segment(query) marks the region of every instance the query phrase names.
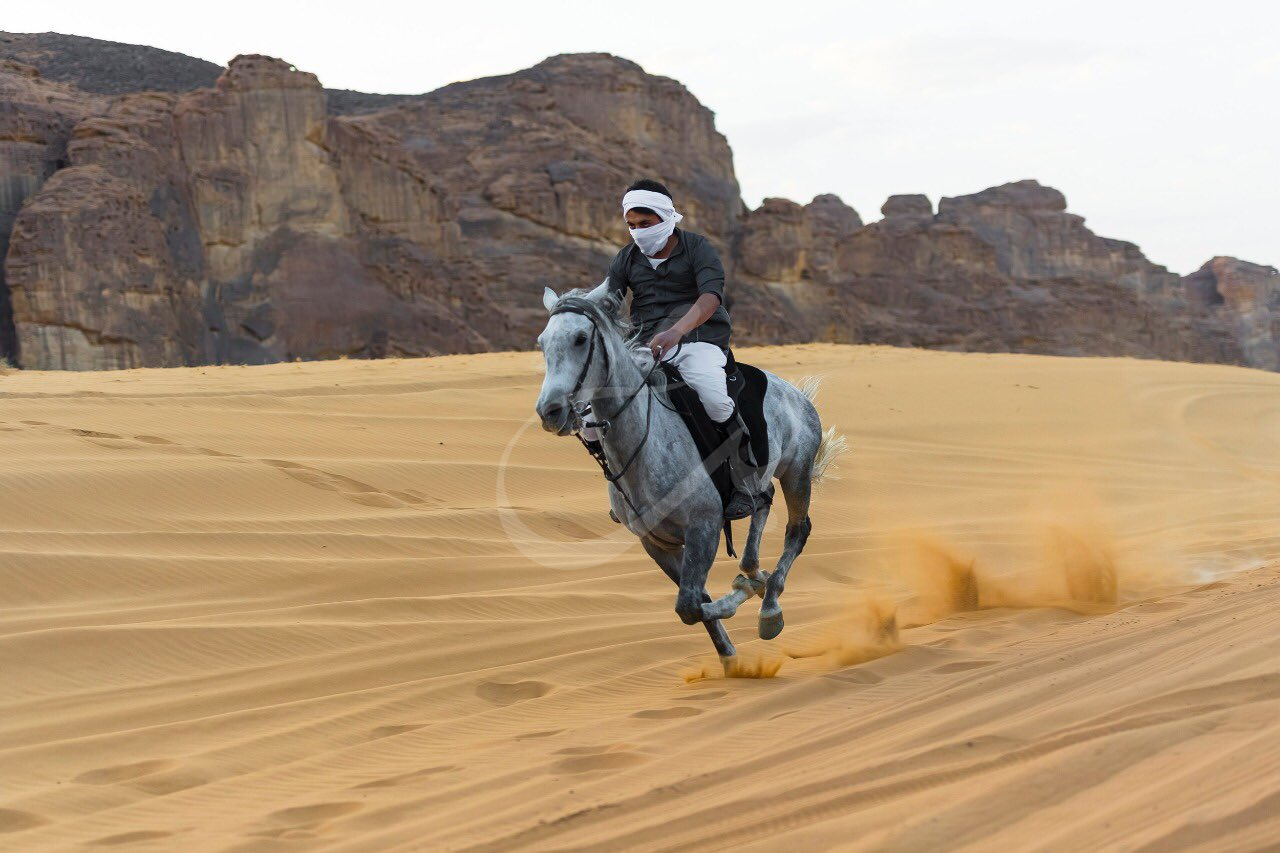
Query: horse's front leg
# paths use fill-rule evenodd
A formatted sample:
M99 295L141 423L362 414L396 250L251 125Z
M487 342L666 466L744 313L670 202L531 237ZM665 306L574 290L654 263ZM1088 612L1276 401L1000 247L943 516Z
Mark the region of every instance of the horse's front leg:
M646 536L641 539L644 548L664 572L678 587L681 583L681 571L684 553L684 549L678 546L669 547ZM727 666L729 661L736 655L736 650L731 642L725 629L719 620L711 619L703 623L722 662ZM704 592L701 599L703 603L710 601L710 596Z
M691 625L704 620L702 610L703 602L709 598L706 591L706 581L718 547L720 530L717 524L704 521L696 521L684 530L684 548L680 571L679 590L676 601L675 610L683 622Z

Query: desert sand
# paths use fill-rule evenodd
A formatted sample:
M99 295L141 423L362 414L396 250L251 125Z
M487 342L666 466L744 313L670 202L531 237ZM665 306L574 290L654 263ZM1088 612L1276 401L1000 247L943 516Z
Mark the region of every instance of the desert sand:
M814 531L783 596L788 628L775 642L755 638L757 600L727 624L753 678L723 678L705 633L674 615L674 589L633 540L609 521L600 473L578 444L530 425L541 361L535 353L91 373L11 372L0 377L0 489L0 848L15 849L349 850L506 848L1005 849L1246 849L1280 845L1280 375L1232 367L812 345L742 350L740 357L791 378L822 374L819 412L849 438L850 450L814 497ZM736 565L720 552L711 592L726 592ZM776 515L764 540L766 564L779 554L782 520Z

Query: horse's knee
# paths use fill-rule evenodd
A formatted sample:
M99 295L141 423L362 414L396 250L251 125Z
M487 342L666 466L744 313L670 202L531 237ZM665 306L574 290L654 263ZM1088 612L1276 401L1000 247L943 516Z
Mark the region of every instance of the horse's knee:
M691 625L703 621L702 604L703 594L690 589L681 588L676 600L675 611L684 624Z

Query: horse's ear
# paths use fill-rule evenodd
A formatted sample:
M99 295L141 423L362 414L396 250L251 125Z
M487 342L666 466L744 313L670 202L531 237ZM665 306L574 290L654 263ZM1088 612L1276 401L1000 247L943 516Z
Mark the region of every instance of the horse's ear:
M609 279L607 278L599 285L590 291L586 296L587 299L600 304L605 305L610 294Z
M549 313L552 311L559 298L553 290L549 287L544 287L543 302L544 306Z

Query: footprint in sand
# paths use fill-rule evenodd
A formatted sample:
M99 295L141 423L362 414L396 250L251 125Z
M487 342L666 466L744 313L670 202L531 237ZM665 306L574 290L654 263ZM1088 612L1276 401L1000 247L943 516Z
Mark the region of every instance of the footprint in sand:
M172 836L175 832L156 830L142 830L113 835L100 838L87 842L88 845L97 846L110 846L137 843L155 840Z
M345 499L362 505L389 508L427 505L429 501L413 491L382 491L373 486L354 479L287 460L271 459L254 459L207 448L185 445L160 436L148 435L136 435L131 438L111 433L75 428L64 428L37 421L21 422L33 426L52 426L59 431L79 436L101 446L117 449L139 449L145 446L187 454L192 453L222 458L238 462L259 462L275 468L298 481L318 489L336 492Z
M649 759L642 755L627 751L619 751L569 757L557 762L547 769L551 773L573 774L622 769L646 763Z
M677 697L681 701L705 701L719 699L728 695L728 691L706 691L687 696Z
M519 741L542 738L549 737L559 734L565 730L562 729L558 730L550 730L533 732L517 735L515 739Z
M188 768L181 768L174 770L136 778L131 782L130 787L152 795L161 796L201 786L207 784L211 781L210 777L199 771Z
M885 680L883 677L873 672L856 668L850 671L834 673L824 676L828 680L840 681L845 683L868 686L878 684Z
M703 713L703 709L685 706L679 706L666 709L646 710L634 712L631 716L639 719L666 720L692 717Z
M509 705L518 702L538 698L547 694L554 690L554 685L538 681L505 682L483 682L475 688L476 696L499 705Z
M37 814L18 810L0 808L0 833L18 832L47 824L49 821Z
M90 438L111 439L117 440L124 438L116 434L99 432L91 430L72 428L68 431L79 436Z
M944 674L963 672L992 665L997 661L985 660L973 660L971 661L959 661L946 664L932 669L933 673Z
M337 492L347 500L365 505L389 508L403 507L405 502L380 491L375 487L341 475L334 474L286 460L264 459L262 462L278 469L287 475L307 485L324 490Z
M266 830L253 834L258 836L280 838L312 838L319 829L328 821L356 812L362 808L362 803L345 801L315 804L288 808L276 811L267 816L267 820L278 825L278 828Z
M407 724L403 725L393 725L377 727L370 732L369 739L375 740L393 736L413 731L423 728L424 724Z
M555 754L576 756L585 755L596 755L617 752L626 752L635 749L634 744L624 743L608 744L588 746L567 747L557 750Z
M396 776L379 779L353 786L354 790L372 789L405 785L442 773L457 771L460 767L453 765L445 765L414 771Z
M97 785L107 785L130 780L167 770L177 765L175 761L163 759L157 759L135 763L108 767L85 772L74 778L75 782L84 784Z

